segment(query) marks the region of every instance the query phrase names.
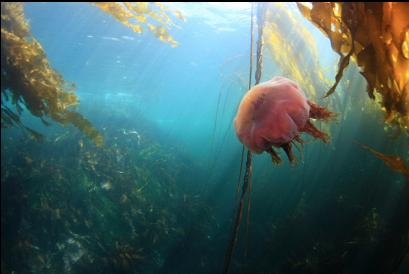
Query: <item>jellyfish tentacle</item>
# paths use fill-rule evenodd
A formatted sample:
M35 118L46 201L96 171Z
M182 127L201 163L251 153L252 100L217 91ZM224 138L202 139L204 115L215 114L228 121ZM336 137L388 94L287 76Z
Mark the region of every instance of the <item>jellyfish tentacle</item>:
M316 128L311 122L310 120L307 120L307 122L303 129L301 131L306 133L314 137L314 138L321 139L323 142L328 143L329 141L329 136L325 133Z
M326 121L329 120L335 116L335 113L332 112L327 109L327 108L319 106L319 105L309 100L307 100L307 102L310 107L310 111L309 115L311 119L312 118Z
M294 138L294 140L298 142L298 143L302 145L305 144L305 141L302 139L301 138L299 135L296 135Z
M297 149L301 156L301 161L303 161L304 157L302 147L298 147L300 146L295 141L296 140L291 141L291 145L294 145L296 149ZM302 142L301 145L303 145Z
M278 154L275 151L271 146L270 148L266 150L270 155L273 163L278 165L282 163L282 161Z
M285 152L291 164L294 165L296 162L296 158L293 153L291 143L288 143L281 145L281 147Z

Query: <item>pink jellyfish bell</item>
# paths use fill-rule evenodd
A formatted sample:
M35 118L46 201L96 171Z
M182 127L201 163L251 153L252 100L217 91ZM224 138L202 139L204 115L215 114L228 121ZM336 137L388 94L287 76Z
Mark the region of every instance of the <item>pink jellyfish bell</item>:
M306 99L305 94L296 83L284 77L277 76L268 81L255 86L245 95L240 104L234 123L235 130L240 141L251 151L258 154L264 151L268 152L271 156L274 163L280 163L281 159L272 147L283 148L292 164L296 161L292 152L291 143L294 139L302 144L299 133L304 132L327 143L328 141L328 135L318 129L311 123L310 118L325 120L332 118L335 114Z

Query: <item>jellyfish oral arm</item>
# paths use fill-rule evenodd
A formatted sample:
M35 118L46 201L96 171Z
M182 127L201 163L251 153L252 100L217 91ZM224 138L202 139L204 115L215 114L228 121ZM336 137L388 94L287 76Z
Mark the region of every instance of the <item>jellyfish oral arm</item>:
M307 100L308 103L310 107L309 117L315 119L323 120L326 121L331 119L335 117L335 114L324 107L322 107L315 103L309 100Z

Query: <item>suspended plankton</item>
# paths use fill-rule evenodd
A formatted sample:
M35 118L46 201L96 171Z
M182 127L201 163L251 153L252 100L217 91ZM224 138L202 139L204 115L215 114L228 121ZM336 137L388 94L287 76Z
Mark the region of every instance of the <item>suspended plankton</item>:
M274 163L281 163L281 159L274 150L274 147L283 149L287 155L291 163L294 163L296 159L292 151L291 142L296 141L302 143L300 135L303 132L323 141L328 143L328 135L318 129L311 123L310 118L322 120L328 120L334 116L334 113L306 99L305 94L296 83L286 78L277 76L268 81L255 86L245 95L240 104L234 123L236 133L241 143L254 153L258 154L264 151L270 154Z

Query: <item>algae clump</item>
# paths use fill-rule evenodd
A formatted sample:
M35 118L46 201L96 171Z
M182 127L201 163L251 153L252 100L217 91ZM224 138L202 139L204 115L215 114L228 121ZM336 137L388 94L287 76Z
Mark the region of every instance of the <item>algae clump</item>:
M2 127L9 127L16 125L25 129L38 139L41 138L41 134L23 125L20 120L20 115L23 110L22 105L26 107L32 115L39 117L47 126L48 124L43 118L50 118L56 122L64 125L68 124L72 124L78 128L92 139L97 146L101 146L103 142L102 136L92 125L87 119L77 112L70 110L70 107L78 104L78 98L74 93L74 86L66 82L60 74L50 66L48 59L41 45L31 34L29 25L25 19L23 7L23 3L1 3L1 87L2 103L1 119ZM17 113L11 110L5 103L9 101L16 107Z

